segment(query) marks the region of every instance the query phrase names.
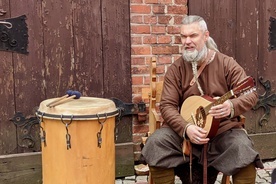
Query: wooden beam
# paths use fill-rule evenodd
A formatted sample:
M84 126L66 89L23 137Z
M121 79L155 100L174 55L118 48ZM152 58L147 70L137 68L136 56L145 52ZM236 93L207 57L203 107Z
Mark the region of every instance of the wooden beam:
M0 183L3 184L41 184L42 182L41 152L34 152L30 153L25 153L6 155L1 155L0 158Z
M275 159L276 157L276 149L275 145L276 139L276 133L274 132L270 132L272 133L267 133L253 134L249 134L250 137L253 141L256 149L260 154L260 155L263 160L268 159Z

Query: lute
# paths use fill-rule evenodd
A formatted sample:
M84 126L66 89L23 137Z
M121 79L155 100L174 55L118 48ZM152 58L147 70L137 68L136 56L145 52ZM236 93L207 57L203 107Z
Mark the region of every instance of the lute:
M181 107L181 111L180 113L186 122L194 124L202 128L207 131L207 136L205 137L211 138L215 136L218 130L220 122L220 119L213 118L210 114L209 116L209 111L213 105L214 106L224 103L227 100L235 96L236 97L241 95L250 93L255 90L255 82L253 78L249 76L248 76L237 84L237 87L229 91L225 94L216 100L206 95L204 96L191 96L186 99L183 103ZM185 155L188 152L184 151Z

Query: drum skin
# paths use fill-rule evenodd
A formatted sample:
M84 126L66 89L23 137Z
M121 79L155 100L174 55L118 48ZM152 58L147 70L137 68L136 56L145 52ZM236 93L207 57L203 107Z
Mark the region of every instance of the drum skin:
M46 104L56 99L49 99L41 102L38 111L46 114L44 115L38 115L41 120L41 126L45 133L45 143L42 141L42 166L43 184L115 184L115 142L114 138L115 120L115 115L106 116L99 119L95 118L95 114L104 114L117 110L112 100L88 97L79 98L51 108L47 107ZM50 117L52 114L57 115L78 116L72 120L67 120ZM101 126L99 122L103 122L103 127L101 133L102 142L99 148L97 134L100 130ZM66 137L67 133L66 128L67 123L68 133L70 136L70 142L71 148L67 147ZM87 118L87 115L92 115L94 118ZM85 114L85 118L80 117Z

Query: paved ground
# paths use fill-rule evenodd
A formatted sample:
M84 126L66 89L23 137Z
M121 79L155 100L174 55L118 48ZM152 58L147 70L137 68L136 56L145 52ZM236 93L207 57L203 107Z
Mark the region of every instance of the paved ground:
M271 184L271 176L273 169L276 169L276 160L271 160L273 161L265 161L264 164L265 168L263 169L258 169L257 171L256 184ZM119 178L121 179L116 179L115 184L147 184L147 176L129 176L131 177ZM222 174L219 174L217 180L215 184L220 184L221 182ZM177 176L175 180L175 184L182 184L182 183Z

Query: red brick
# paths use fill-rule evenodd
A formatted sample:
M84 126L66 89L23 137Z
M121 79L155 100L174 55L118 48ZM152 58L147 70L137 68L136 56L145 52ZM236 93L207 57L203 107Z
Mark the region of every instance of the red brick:
M156 74L164 74L165 72L165 66L163 65L158 65L158 67L156 69Z
M180 27L182 26L168 26L168 30L167 33L170 34L180 34Z
M172 37L171 36L161 35L159 36L158 37L158 43L161 44L167 44L171 43L172 39Z
M137 126L133 126L133 133L147 133L149 130L148 126L140 125L135 125Z
M172 0L159 0L159 3L162 4L172 4Z
M142 37L140 36L132 36L131 39L131 44L134 45L138 45L142 44Z
M156 24L157 22L157 17L156 16L146 15L144 17L144 23L147 24Z
M131 20L130 21L131 23L135 23L140 24L138 23L142 24L143 22L143 17L140 15L134 15L136 16L131 16Z
M152 54L166 54L164 55L169 54L178 54L179 52L179 47L177 46L153 46L152 49Z
M144 3L147 4L157 4L158 2L158 0L145 0Z
M134 3L142 3L144 1L142 0L131 0L131 4Z
M149 76L145 76L144 79L144 85L149 85L150 83L150 77Z
M144 65L145 63L145 57L132 57L131 60L131 65Z
M168 6L168 12L166 13L171 14L181 14L182 15L187 14L187 7L183 5L184 6Z
M143 82L143 76L132 76L132 83L133 85L142 84Z
M174 43L177 44L182 44L181 41L181 37L179 36L175 36Z
M151 52L150 46L132 46L131 53L133 55L149 55Z
M187 5L187 0L175 0L175 4L182 5Z
M172 63L172 59L171 56L160 56L158 59L159 62L157 63L164 64L171 64Z
M147 57L146 60L146 64L149 65L151 64L151 61L152 57Z
M159 16L158 17L158 23L161 24L169 24L169 23L172 18L171 16L165 15L161 15Z
M153 5L152 13L153 12L155 14L165 14L165 5Z
M132 66L132 74L148 74L149 72L149 68L148 67L144 65L145 66L141 65L143 66ZM144 83L139 83L142 84Z
M149 34L150 32L150 26L148 25L132 25L131 28L131 33L134 34Z
M153 25L152 27L152 31L150 32L157 34L162 34L166 33L166 26L157 26Z
M185 16L180 16L176 15L178 16L174 16L174 24L180 24L181 26L182 22L182 21L184 17Z
M151 12L151 6L147 5L131 5L130 8L131 13L138 13L147 14Z
M157 36L144 36L143 39L143 43L146 44L156 44L157 42Z

